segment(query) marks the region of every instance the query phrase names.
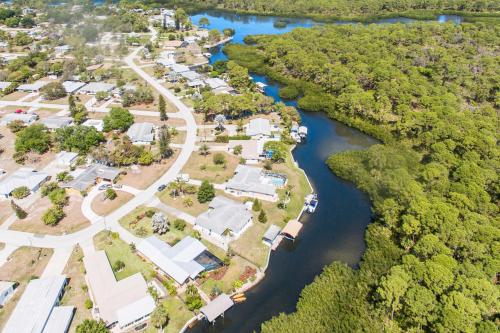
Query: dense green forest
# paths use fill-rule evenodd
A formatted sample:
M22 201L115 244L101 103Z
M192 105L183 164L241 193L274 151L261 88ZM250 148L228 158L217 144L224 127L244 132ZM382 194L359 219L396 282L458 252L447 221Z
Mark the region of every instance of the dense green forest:
M283 15L312 16L324 18L356 18L377 17L403 13L407 15L421 17L433 11L450 11L474 13L487 12L491 13L500 11L500 3L495 0L424 0L420 1L406 0L221 0L149 0L143 2L150 4L158 3L195 9L214 8L247 13L254 13L276 15ZM126 3L134 0L121 0Z
M303 290L295 312L272 319L262 325L263 333L292 332L498 332L500 325L500 294L498 282L500 268L499 189L500 150L498 146L500 94L500 25L416 23L408 25L362 25L328 26L296 30L281 36L253 36L245 40L252 45L229 45L225 49L230 58L254 71L267 74L287 86L287 94L298 94L301 108L312 111L320 111L380 138L383 142L365 151L345 152L331 156L326 162L336 174L355 183L369 194L373 203L374 221L369 225L365 237L367 248L357 271L335 262Z

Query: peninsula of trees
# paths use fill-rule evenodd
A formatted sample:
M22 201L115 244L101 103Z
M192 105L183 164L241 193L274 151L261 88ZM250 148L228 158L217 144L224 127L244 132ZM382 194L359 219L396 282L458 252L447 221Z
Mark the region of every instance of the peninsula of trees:
M329 116L378 137L383 142L365 151L339 153L330 157L327 163L336 174L352 181L369 194L373 203L374 221L368 228L365 236L367 247L358 271L335 262L303 291L295 313L277 317L263 325L263 332L382 332L497 332L499 307L498 270L500 259L498 216L500 153L498 146L500 94L499 50L500 32L498 25L417 23L408 25L328 26L296 30L281 36L255 36L246 39L251 45L230 45L225 50L231 59L255 72L266 74L287 86L286 95L298 95L301 109L312 111L325 111Z

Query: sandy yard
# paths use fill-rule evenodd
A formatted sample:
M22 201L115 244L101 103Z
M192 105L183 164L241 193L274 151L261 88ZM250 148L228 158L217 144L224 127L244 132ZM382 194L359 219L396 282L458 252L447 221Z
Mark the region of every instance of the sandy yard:
M179 196L175 197L171 195L171 191L167 188L165 190L157 194L161 201L166 204L173 207L178 209L190 215L197 216L202 213L208 210L208 203L199 203L197 199L197 193L191 194L184 194L183 196ZM190 206L186 205L186 200L190 199L192 205ZM198 190L196 188L196 193Z
M0 243L0 250L3 250L5 246L5 243Z
M104 196L104 192L93 199L91 206L92 210L97 214L101 216L105 216L117 209L130 200L134 197L132 194L122 191L116 190L117 197L113 200L105 199Z
M13 212L10 206L10 201L6 200L2 200L4 201L0 201L0 226L12 213L13 215Z
M170 127L177 127L186 126L186 124L184 120L180 118L169 118L166 122L160 120L159 113L157 117L149 116L138 115L134 115L134 122L138 123L141 122L149 122L155 124L156 126L160 126L164 124L165 124Z
M51 249L43 249L37 248L21 247L10 256L11 260L3 265L0 271L0 280L10 281L14 281L19 283L17 290L12 298L9 300L4 308L0 309L0 331L6 322L16 305L25 289L28 282L33 278L39 277L43 272L53 252Z
M153 183L163 174L168 170L177 158L179 154L180 150L175 150L173 156L168 159L163 161L160 163L155 163L149 166L138 166L138 170L126 169L127 173L126 175L120 175L118 182L120 184L131 186L138 189L145 189Z
M28 95L28 93L17 91L14 92L1 98L0 100L7 101L16 101Z
M215 183L223 183L233 176L234 171L239 163L239 157L233 155L225 152L214 151L205 156L201 155L198 151L193 153L187 163L182 170L182 173L188 173L191 179L206 180ZM225 157L226 163L225 165L218 165L214 164L213 159L214 156L220 153Z
M89 297L84 275L85 269L82 261L83 257L83 253L80 247L76 246L73 251L63 272L69 278L69 282L65 289L65 293L61 302L62 305L70 305L75 306L76 310L75 314L68 332L76 332L76 326L86 319L92 319L91 311L85 308L85 302Z
M185 142L186 140L187 132L185 131L178 131L176 135L172 137L171 142L171 143L176 144L181 144Z
M28 217L23 220L18 220L9 228L13 230L30 232L40 234L61 235L75 232L87 227L91 224L84 216L81 210L81 205L83 198L77 194L69 194L69 201L68 205L64 207L65 217L55 226L45 225L42 220L42 216L52 205L50 201L47 197L37 200L28 211Z

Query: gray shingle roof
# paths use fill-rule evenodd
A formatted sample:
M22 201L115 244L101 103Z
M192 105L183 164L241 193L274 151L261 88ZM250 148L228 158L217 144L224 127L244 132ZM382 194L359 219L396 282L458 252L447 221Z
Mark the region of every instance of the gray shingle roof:
M228 229L236 233L238 233L243 230L247 223L251 220L252 216L251 212L248 211L245 205L241 203L222 196L217 196L209 203L209 210L199 215L196 220L195 224L218 234L221 235Z

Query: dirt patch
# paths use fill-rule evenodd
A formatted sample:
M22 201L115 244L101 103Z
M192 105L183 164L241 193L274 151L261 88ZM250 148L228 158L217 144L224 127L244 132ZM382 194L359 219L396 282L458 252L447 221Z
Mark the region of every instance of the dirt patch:
M5 243L0 243L0 250L3 250L5 247Z
M157 164L156 163L149 166L138 166L138 170L133 170L130 168L126 169L127 173L126 175L120 175L118 182L120 184L131 186L138 189L145 189L153 183L162 175L168 170L177 158L180 151L176 150L173 156L168 159L161 162Z
M32 207L28 212L28 217L23 220L18 220L9 228L13 230L29 232L40 234L61 235L75 232L87 227L91 224L84 216L81 210L82 198L79 194L69 194L69 204L64 207L65 217L55 226L45 225L42 220L42 216L52 205L48 198L40 198Z
M28 93L17 91L14 92L1 98L1 100L6 101L16 101L28 95Z
M122 191L116 190L117 196L114 200L104 199L104 192L96 197L92 202L91 207L93 211L97 214L101 216L105 216L109 214L130 200L134 197L132 194Z
M181 172L189 174L190 178L201 180L207 180L214 183L223 183L233 176L234 171L239 163L239 157L223 152L214 151L209 153L207 156L200 155L199 152L194 152ZM218 165L214 164L213 159L214 155L221 153L225 157L226 165Z
M25 289L28 282L33 278L39 277L43 272L53 252L51 249L46 249L23 247L17 250L10 256L11 260L4 264L0 270L0 280L13 281L20 283L14 295L0 311L0 330L1 330L10 316Z
M186 126L186 124L184 120L180 118L169 118L166 122L160 120L159 115L157 116L158 117L154 116L134 115L134 122L138 123L141 122L149 122L155 124L156 126L160 126L164 124L171 127L171 126L178 127L182 126Z
M75 332L76 326L86 319L92 319L91 311L85 308L85 301L89 298L84 275L85 269L82 261L83 257L83 253L80 247L76 246L73 251L71 256L63 272L69 278L69 282L65 289L64 297L61 302L61 305L68 305L75 306L76 310L73 320L69 329L69 332Z
M0 201L0 226L12 213L13 215L13 212L10 206L10 201L6 200L2 201Z

